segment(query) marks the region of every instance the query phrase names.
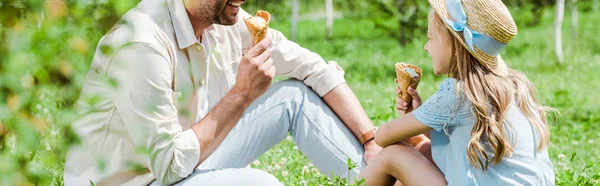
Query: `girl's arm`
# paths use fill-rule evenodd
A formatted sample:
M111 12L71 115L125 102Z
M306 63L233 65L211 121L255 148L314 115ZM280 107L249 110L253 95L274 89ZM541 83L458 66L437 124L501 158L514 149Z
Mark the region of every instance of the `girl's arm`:
M397 97L396 100L396 109L402 117L399 118L381 126L377 131L375 135L375 141L379 146L383 147L402 141L407 142L413 146L417 146L421 142L429 139L429 132L431 129L423 124L414 117L410 112L414 109L418 108L422 103L422 99L416 90L409 88L408 93L413 97L411 105L413 107L409 107L410 104ZM400 95L401 90L396 86L396 93Z
M399 118L394 120L393 120L384 125L380 126L375 135L375 141L380 147L385 147L390 145L401 141L405 141L412 137L426 133L428 134L431 128L423 124L415 118L411 112Z

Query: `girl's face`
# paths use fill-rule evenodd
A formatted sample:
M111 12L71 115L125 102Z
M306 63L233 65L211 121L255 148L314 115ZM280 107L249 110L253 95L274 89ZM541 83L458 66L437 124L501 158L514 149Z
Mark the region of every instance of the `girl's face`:
M448 74L450 70L452 55L451 34L443 24L438 16L437 17L432 9L428 16L428 29L427 34L428 40L424 47L424 48L429 54L432 59L433 63L433 67L435 75Z

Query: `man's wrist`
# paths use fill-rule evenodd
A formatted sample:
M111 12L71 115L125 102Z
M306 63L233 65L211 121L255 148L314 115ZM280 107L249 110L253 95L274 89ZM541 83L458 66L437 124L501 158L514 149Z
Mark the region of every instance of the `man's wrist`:
M367 147L374 146L372 145L378 146L375 141L374 138L370 140L368 140L364 145L363 143L363 147L365 150L369 148Z
M231 89L230 94L230 96L235 99L245 103L250 103L256 99L252 97L248 92L248 91L243 90L237 86L235 86Z
M364 133L358 138L360 143L361 143L363 147L368 143L373 141L375 136L375 128L372 128L374 129L368 131Z

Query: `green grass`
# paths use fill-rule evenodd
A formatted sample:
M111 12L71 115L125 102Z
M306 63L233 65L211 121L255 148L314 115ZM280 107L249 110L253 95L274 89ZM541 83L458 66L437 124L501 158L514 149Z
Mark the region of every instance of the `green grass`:
M6 87L16 90L14 94L24 97L32 97L32 101L24 101L22 110L32 112L32 116L49 118L50 127L39 135L31 135L36 130L21 119L0 120L16 131L18 138L8 138L9 146L18 147L15 152L4 150L0 155L0 186L12 175L28 175L25 179L35 183L49 183L37 180L51 173L49 184L62 185L62 174L66 145L76 141L65 127L75 115L71 106L90 64L94 48L101 35L96 22L83 20L72 22L59 22L42 26L48 30L20 29L24 34L8 37L9 47L0 46L0 52L5 47L9 57L0 66L5 74L0 74L1 98L9 97ZM554 58L552 36L553 11L548 9L540 25L533 27L519 26L519 33L502 54L509 67L525 72L536 87L542 104L558 109L562 114L550 123L551 133L550 155L555 168L557 185L596 185L600 177L600 149L596 143L600 142L599 126L600 120L600 97L600 78L595 77L600 73L600 40L598 36L600 13L581 12L578 31L578 41L571 40L569 17L565 17L564 30L565 63L558 66ZM298 44L320 54L325 60L335 60L345 69L347 82L358 97L370 118L377 126L398 117L392 108L395 86L393 64L399 61L417 64L425 71L418 90L424 98L434 93L443 77L435 76L432 71L432 65L427 53L423 49L425 36L415 37L415 41L402 48L394 39L387 36L385 32L377 29L371 20L348 18L335 20L333 40L325 40L325 21L303 21L299 23ZM270 172L286 185L329 185L334 183L323 174L318 172L294 145L289 136L250 165ZM29 92L24 89L22 75L30 73L36 77L35 91ZM270 25L289 36L289 22L277 20ZM4 100L0 99L0 119L10 116L9 108L5 106ZM519 20L532 18L527 12L514 12L518 25L526 25ZM81 37L91 40L82 49L72 43ZM73 11L76 18L88 17L85 11ZM28 161L31 156L34 161L23 169L18 168ZM33 18L23 22L33 26L37 21ZM64 46L70 46L75 52L63 52ZM28 153L35 148L36 156ZM65 74L66 80L61 79L60 74ZM0 30L7 29L0 24ZM23 170L22 174L13 170ZM100 13L95 12L97 18ZM33 144L28 146L20 144Z
M555 169L557 185L596 185L600 179L600 149L597 144L600 140L599 127L600 119L600 99L597 94L600 90L600 80L597 76L600 72L600 38L597 38L596 30L600 29L600 24L595 24L600 18L598 13L580 13L577 43L571 39L569 18L565 18L563 37L565 56L565 62L559 66L555 60L552 37L553 31L552 25L553 21L552 12L548 11L541 24L532 28L519 27L519 33L502 54L509 67L525 72L536 87L538 96L544 105L558 109L561 114L550 123L551 133L551 143L548 149ZM395 41L374 28L373 24L367 20L356 20L342 19L335 22L334 39L328 42L325 38L324 21L300 21L299 44L318 53L327 60L336 60L346 71L347 82L354 91L371 119L377 126L398 116L393 111L394 72L392 65L399 60L417 64L425 71L418 90L425 99L437 90L438 83L445 77L436 77L432 71L432 65L427 53L423 50L424 38L417 38L414 43L402 47ZM259 158L256 164L251 166L271 172L286 185L301 185L305 183L312 185L327 185L328 181L323 174L310 171L302 173L304 165L312 169L312 165L294 146L292 140L285 140ZM270 24L287 35L289 31L289 23L276 23ZM280 165L278 170L272 168L281 162L283 158L288 159L287 163ZM282 175L282 171L286 171L287 175Z

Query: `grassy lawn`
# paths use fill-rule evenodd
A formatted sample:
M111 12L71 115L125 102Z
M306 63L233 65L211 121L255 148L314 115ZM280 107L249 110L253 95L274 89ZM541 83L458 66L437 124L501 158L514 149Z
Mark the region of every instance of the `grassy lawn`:
M600 149L597 144L600 140L600 136L598 132L600 120L600 110L598 94L600 90L600 80L597 76L600 72L600 40L595 31L600 29L600 24L594 23L600 20L600 14L581 13L578 31L578 38L576 42L571 39L569 19L565 19L563 34L565 57L565 64L558 65L554 58L552 35L553 16L548 12L540 25L533 27L519 27L519 33L502 54L509 67L525 72L536 87L538 96L544 105L558 109L561 114L550 123L551 133L551 141L549 152L555 169L557 185L596 185L600 179ZM381 31L377 31L371 21L363 20L341 19L335 22L333 40L329 41L325 39L324 21L304 21L299 24L299 44L322 55L327 60L336 60L346 71L347 83L351 86L374 123L379 125L399 116L392 110L395 72L392 65L399 60L419 65L425 71L418 90L425 99L437 90L438 85L444 77L437 77L433 74L431 61L423 48L425 38L419 38L413 43L402 48L394 39L386 37ZM318 173L314 167L295 147L290 137L260 157L252 166L272 173L286 185L326 185L331 183L322 173ZM270 24L288 36L290 24L277 22Z
M555 61L552 37L553 11L548 9L540 24L534 27L519 26L519 33L502 54L509 67L525 72L536 87L538 96L543 104L559 110L561 114L550 121L551 141L549 152L555 169L557 185L597 185L600 178L600 133L600 97L600 43L598 36L600 13L583 12L579 13L579 24L577 40L571 39L570 18L566 17L563 30L565 62L560 65ZM433 73L431 61L423 47L426 39L424 35L403 47L383 31L377 29L372 21L352 18L341 18L334 22L334 35L332 40L325 39L325 20L303 20L299 24L298 44L322 55L323 59L336 61L345 69L347 82L357 95L370 118L377 126L398 117L393 109L395 89L393 63L400 61L417 64L425 71L418 90L425 99L436 91L439 84L444 77L437 77ZM102 34L91 24L73 30L65 21L65 31L54 29L59 27L45 26L47 32L29 32L24 25L14 26L30 36L9 35L12 46L7 51L21 51L20 55L11 55L9 65L4 66L7 75L0 74L0 85L20 86L29 82L22 79L20 69L25 72L41 72L33 75L48 78L34 88L39 91L10 97L33 97L30 107L36 115L49 116L56 118L77 118L73 114L60 109L74 103L62 101L75 97L91 61L91 54ZM34 164L28 164L27 173L30 177L24 178L36 183L34 179L50 173L52 185L63 185L62 178L66 145L66 141L77 141L51 128L41 138L26 131L34 131L32 126L14 124L19 138L10 138L9 146L20 148L10 149L10 153L0 154L0 185L5 185L2 179L13 175L24 162L33 160ZM273 174L286 185L330 185L335 183L317 170L294 145L289 136L250 165L255 168L263 169ZM61 73L72 74L72 79L66 82L70 89L63 92L61 87L42 83L59 81L50 79ZM278 20L269 24L289 36L290 22ZM43 61L47 59L57 59L51 63L56 72L45 72L42 63L28 63L28 61ZM10 113L0 99L0 119ZM0 91L0 98L9 97ZM37 154L28 154L33 148ZM27 147L19 144L34 144ZM83 11L76 14L88 15ZM517 18L517 25L523 25ZM64 49L67 44L73 48ZM38 38L31 43L30 38ZM64 40L69 42L55 42ZM27 50L29 46L33 52Z

